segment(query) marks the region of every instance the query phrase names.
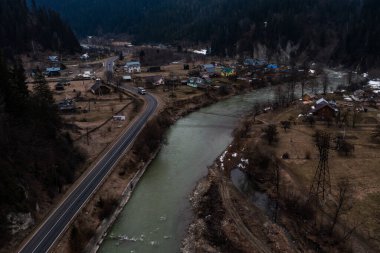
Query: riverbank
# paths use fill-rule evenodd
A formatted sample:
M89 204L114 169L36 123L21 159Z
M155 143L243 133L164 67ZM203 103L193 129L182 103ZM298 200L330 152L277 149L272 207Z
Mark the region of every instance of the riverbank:
M333 134L338 133L342 130L319 121L314 127L295 119L288 130L278 130L278 142L268 146L263 130L269 123L278 125L292 116L295 118L300 112L300 107L294 105L288 108L282 108L278 111L266 113L255 118L247 117L240 125L235 132L234 140L209 169L208 176L199 182L191 197L195 217L183 242L182 252L346 252L375 252L378 247L371 238L378 238L376 223L371 222L376 219L378 203L373 197L380 189L375 185L378 178L376 171L378 145L366 144L374 125L364 123L372 114L368 113L363 119L360 127L345 130L347 138L355 143L355 155L348 157L331 150L329 163L331 170L332 190L324 205L316 207L307 200L311 182L318 163L318 152L315 147L312 137L316 130L323 130ZM345 190L350 193L342 200L342 185L340 181L346 177L354 187ZM243 175L236 184L233 180L233 174L236 170ZM246 191L247 184L252 185L250 190ZM268 201L269 205L263 205L262 200ZM351 166L361 162L362 166ZM257 195L263 198L257 200ZM367 207L372 207L370 212ZM338 217L335 221L332 217ZM369 230L372 234L368 235Z
M241 197L241 193L220 172L218 167L214 165L210 167L208 176L199 182L191 197L191 201L194 209L195 219L189 227L187 236L184 238L181 251L185 253L196 252L284 252L297 252L292 242L288 240L287 235L281 227L275 224L247 199Z
M87 243L95 234L100 238L99 234L103 234L98 230L106 231L108 226L112 224L111 220L114 220L117 216L114 212L115 209L121 210L123 205L125 205L130 196L124 192L128 192L128 186L136 174L142 175L142 172L153 158L152 154L156 153L157 149L151 151L141 139L140 135L130 152L129 151L109 176L105 182L87 205L81 212L71 228L67 231L55 250L55 252L79 252L85 247ZM221 96L213 92L185 99L179 100L175 103L165 104L163 109L158 113L154 122L158 122L161 129L159 136L154 136L161 140L166 129L178 119L183 116L200 108L235 95L233 90L229 95ZM111 210L106 210L107 214L104 218L104 203L108 203L112 206ZM73 245L71 239L74 235L77 239L75 240L78 245ZM98 245L97 240L92 240L92 245ZM132 184L136 187L137 180ZM86 247L88 249L94 247ZM236 91L237 93L242 91Z

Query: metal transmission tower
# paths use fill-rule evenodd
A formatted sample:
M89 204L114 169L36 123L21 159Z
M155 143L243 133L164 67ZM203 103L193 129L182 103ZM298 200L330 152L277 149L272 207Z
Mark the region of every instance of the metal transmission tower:
M331 190L330 176L328 164L328 157L330 146L330 134L323 132L316 132L316 144L318 148L320 156L319 163L315 173L314 178L310 190L309 194L309 198L311 197L315 197L317 202L324 200L328 190L329 193Z

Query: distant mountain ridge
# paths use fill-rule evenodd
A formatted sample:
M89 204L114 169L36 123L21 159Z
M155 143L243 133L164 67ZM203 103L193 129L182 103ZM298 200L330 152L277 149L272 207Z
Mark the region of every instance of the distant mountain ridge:
M351 65L359 65L365 68L379 64L380 56L380 24L379 20L380 2L375 0L216 0L203 1L199 0L186 1L178 0L142 0L138 1L126 0L99 0L95 2L88 0L36 0L38 4L50 6L58 10L80 35L93 35L109 33L129 33L135 36L136 41L177 42L184 41L203 42L211 44L213 53L219 55L263 55L274 60L278 58L292 58L308 60L318 60L329 63Z
M67 52L74 52L80 50L80 46L74 34L69 26L62 21L58 13L46 8L38 8L32 4L29 8L26 1L27 0L0 0L0 47L2 52L7 56L17 53L21 53L40 49Z

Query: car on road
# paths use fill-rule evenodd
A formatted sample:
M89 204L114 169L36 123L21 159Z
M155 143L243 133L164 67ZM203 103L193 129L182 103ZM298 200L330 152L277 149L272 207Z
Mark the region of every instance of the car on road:
M138 88L138 93L142 95L145 95L146 94L146 90L142 87L138 87L137 90Z

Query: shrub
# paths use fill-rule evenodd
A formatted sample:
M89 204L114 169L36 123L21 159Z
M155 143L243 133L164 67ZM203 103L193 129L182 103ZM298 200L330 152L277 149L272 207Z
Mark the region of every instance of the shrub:
M284 197L284 201L285 207L288 213L297 217L297 218L301 218L305 220L312 220L315 216L315 211L312 207L308 201L304 200L299 196L293 192L288 192Z
M287 129L290 129L291 123L290 121L281 121L282 128L285 130L285 133Z
M111 215L115 210L117 207L119 202L118 201L116 198L110 198L105 200L101 198L98 202L97 205L100 209L99 213L98 214L98 218L101 220L105 219L111 216Z

